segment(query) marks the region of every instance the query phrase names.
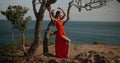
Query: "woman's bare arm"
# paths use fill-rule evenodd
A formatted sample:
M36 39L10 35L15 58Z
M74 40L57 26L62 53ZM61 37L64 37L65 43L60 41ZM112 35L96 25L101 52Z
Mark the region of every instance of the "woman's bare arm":
M50 10L49 12L49 16L52 22L53 20L55 23L56 19L52 16L51 12L55 11L54 10Z
M59 19L63 20L66 15L66 14L63 10L62 8L58 7L58 9L59 9L63 12L63 16Z

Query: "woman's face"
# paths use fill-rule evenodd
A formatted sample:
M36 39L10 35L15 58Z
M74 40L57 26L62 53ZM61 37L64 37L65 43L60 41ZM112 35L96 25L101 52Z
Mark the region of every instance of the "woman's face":
M57 17L61 18L62 17L61 13L57 15L59 16Z

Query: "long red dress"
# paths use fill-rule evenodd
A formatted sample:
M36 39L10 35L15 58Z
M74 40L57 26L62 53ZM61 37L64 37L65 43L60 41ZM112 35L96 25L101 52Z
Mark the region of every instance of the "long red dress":
M56 26L57 30L56 35L55 45L55 49L56 57L61 58L68 58L68 52L67 43L62 37L62 35L66 35L64 30L62 20L57 20L56 22Z

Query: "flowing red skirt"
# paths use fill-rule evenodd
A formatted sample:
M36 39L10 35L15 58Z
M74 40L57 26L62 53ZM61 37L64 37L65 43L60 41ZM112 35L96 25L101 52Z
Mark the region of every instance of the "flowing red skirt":
M62 22L63 21L60 20L56 21L56 26L57 30L56 35L55 45L55 49L56 57L61 58L68 58L68 50L67 43L62 37L63 35L66 36L63 26Z
M67 42L60 37L58 37L60 36L56 37L55 49L56 57L61 58L68 58L68 53Z

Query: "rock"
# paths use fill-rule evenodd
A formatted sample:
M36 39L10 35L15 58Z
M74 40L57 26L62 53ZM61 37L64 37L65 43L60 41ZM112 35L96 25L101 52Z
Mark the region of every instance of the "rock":
M50 59L52 60L48 60L48 63L61 63L59 61L55 59Z

